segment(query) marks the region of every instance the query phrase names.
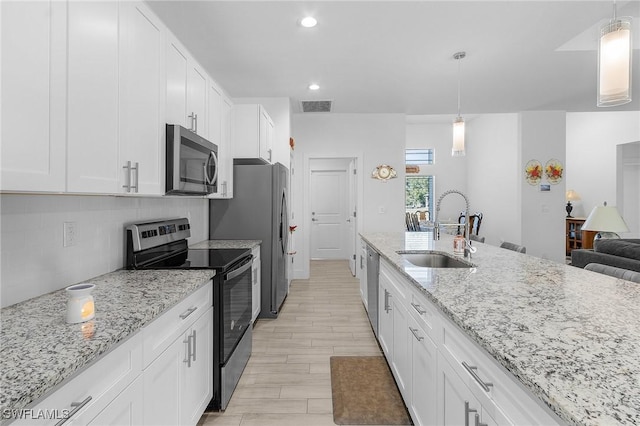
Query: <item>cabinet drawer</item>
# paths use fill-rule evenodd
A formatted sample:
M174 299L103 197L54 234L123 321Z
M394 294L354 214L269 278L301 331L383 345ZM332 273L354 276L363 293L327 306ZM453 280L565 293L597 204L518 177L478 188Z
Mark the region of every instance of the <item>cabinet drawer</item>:
M212 281L211 281L177 304L166 312L162 314L142 330L143 338L143 368L145 368L156 358L182 333L195 322L196 319L213 304L212 293Z
M540 400L511 378L510 374L473 341L467 337L450 321L443 319L441 352L483 406L487 413L497 421L506 416L515 424L540 424L551 425L559 424L558 420Z
M430 338L432 340L436 340L438 321L438 317L437 308L428 301L426 300L426 296L420 294L418 290L412 288L408 298L408 310L413 317L415 318L417 323Z
M51 413L55 410L57 419L45 420L38 420L36 424L43 425L54 424L72 412L73 408L71 404L84 403L64 425L86 424L97 415L129 385L141 373L142 365L141 334L137 333L117 347L96 360L91 365L69 380L50 395L35 405L33 413ZM12 423L18 425L35 423L33 419L24 419Z
M394 270L394 268L381 259L380 266L380 281L384 281L388 283L388 289L394 296L399 301L406 304L408 297L408 290L407 285L403 282L407 279L402 277L399 273Z

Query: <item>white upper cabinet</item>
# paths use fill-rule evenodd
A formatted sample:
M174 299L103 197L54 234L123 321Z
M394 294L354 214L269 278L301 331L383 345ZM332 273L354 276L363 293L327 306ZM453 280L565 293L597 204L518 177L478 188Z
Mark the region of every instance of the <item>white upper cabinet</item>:
M134 187L129 191L147 194L164 194L164 153L165 149L164 90L164 35L161 22L148 9L143 3L121 2L120 45L121 52L120 69L120 135L119 139L120 153L120 171L123 181L121 187L129 185ZM130 162L136 169L127 174L128 170L124 168Z
M166 60L166 122L170 124L178 124L189 129L191 124L187 125L187 79L188 63L186 50L171 35L167 41Z
M186 128L191 130L203 137L208 138L207 125L207 99L208 79L207 75L181 44L169 33L166 54L166 122L172 124L179 124Z
M163 35L160 22L142 3L122 2L69 2L68 98L67 192L162 194L164 189L162 106Z
M188 70L187 99L187 123L191 125L191 129L199 135L208 139L207 124L207 75L199 65L194 61L190 61Z
M219 169L218 199L232 197L231 103L222 90L142 1L65 1L43 2L0 2L2 107L1 118L2 155L0 161L0 191L69 192L73 193L162 195L165 191L165 123L179 124L216 143L222 157Z
M118 113L119 75L118 65L119 51L119 2L77 2L68 2L68 79L67 102L68 120L67 151L67 190L71 192L86 192L109 193L118 192L118 186L121 179L121 173L117 166L119 162L118 135L119 131Z
M256 104L239 104L234 106L234 158L258 158L263 160L268 163L272 162L272 140L274 132L274 123L262 105Z
M209 198L233 198L233 159L231 137L231 113L232 103L222 90L213 80L209 80L208 103L208 139L218 146L218 170L217 191L209 196Z
M1 128L2 153L0 166L1 176L1 190L36 191L65 191L65 108L66 76L65 72L66 26L66 4L59 2L0 2L1 27L1 85L2 89Z

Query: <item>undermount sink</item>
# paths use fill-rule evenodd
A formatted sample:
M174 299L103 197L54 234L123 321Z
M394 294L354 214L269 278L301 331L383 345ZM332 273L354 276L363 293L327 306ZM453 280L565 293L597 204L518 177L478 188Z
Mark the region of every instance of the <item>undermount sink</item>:
M432 268L471 268L475 266L470 263L465 261L443 253L427 251L421 252L405 252L399 251L398 254L414 266Z

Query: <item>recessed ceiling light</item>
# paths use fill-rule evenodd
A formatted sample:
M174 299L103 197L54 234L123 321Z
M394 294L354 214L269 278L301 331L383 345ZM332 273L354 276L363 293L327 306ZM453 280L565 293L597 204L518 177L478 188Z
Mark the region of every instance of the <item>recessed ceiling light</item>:
M313 27L317 25L317 20L314 18L310 16L303 18L300 22L300 24L304 27L309 28Z
M310 90L314 90L314 91L319 89L321 87L318 84L314 83L313 83L308 86L308 87Z

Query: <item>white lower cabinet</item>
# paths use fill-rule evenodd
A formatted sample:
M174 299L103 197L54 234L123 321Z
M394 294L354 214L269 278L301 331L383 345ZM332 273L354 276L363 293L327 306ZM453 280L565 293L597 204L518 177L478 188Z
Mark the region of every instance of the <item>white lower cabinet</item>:
M525 391L521 384L493 359L483 351L391 265L381 259L379 281L379 342L415 425L489 426L522 424L533 425L556 425L562 423L535 396Z
M143 329L144 341L144 358L145 362L143 374L144 392L143 423L147 425L193 425L197 423L213 395L213 324L212 285L209 284L197 291Z
M384 279L382 274L380 274L379 283L379 298L378 321L378 339L383 352L389 361L392 353L393 335L393 316L391 304L391 300L392 296Z
M260 246L257 246L252 249L253 260L252 261L252 323L256 320L261 310L261 267Z
M129 426L141 425L143 422L143 413L142 409L143 401L143 379L139 376L121 393L99 414L88 423L92 426L108 425Z
M52 393L31 406L31 413L53 417L49 419L38 418L37 425L53 425L66 418L65 425L196 425L213 396L213 324L212 283L209 282L119 345L102 356L91 365L63 384ZM17 425L29 425L34 423L34 418L23 418L11 423Z
M212 345L213 329L212 306L207 311L203 313L191 327L177 338L167 349L144 370L143 377L145 397L143 415L145 425L196 425L213 395L213 372L213 349Z
M180 400L180 410L181 424L188 425L196 425L205 410L213 395L213 307L210 307L193 325L183 336L183 351L182 367L179 384L181 395Z
M32 407L33 412L51 413L55 410L58 418L38 421L39 425L54 425L64 417L68 418L64 425L85 425L95 420L96 424L103 424L101 419L105 419L102 413L110 407L123 414L126 410L141 411L142 405L139 393L127 391L128 387L139 377L142 369L142 355L141 334L137 333L119 346L109 352L92 365L63 385L50 395ZM34 419L26 418L12 423L18 425L23 425L33 424Z
M436 420L437 396L437 348L435 344L413 317L409 314L408 321L408 328L411 333L409 340L409 348L411 363L411 373L409 377L410 383L408 384L411 396L407 405L412 417L417 425L430 425L437 424Z
M361 299L367 311L369 310L368 303L367 274L367 261L368 257L367 252L367 244L363 241L361 241L359 267L359 275L360 291Z

